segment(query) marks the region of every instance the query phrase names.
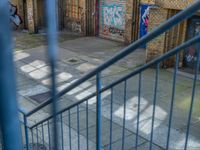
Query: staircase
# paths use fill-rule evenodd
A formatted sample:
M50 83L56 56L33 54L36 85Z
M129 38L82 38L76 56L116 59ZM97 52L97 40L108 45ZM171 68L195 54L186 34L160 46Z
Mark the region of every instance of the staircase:
M9 92L2 91L0 97L5 98L12 103L9 105L7 101L0 102L1 112L2 149L22 149L23 145L26 150L35 149L70 150L79 149L84 150L103 149L116 150L120 149L124 150L135 149L137 150L142 149L158 150L163 149L200 149L199 140L190 136L191 124L193 108L195 103L195 94L197 91L197 79L200 66L200 50L198 50L198 55L195 68L195 72L191 89L191 100L188 107L190 109L186 115L187 119L187 123L183 133L172 128L174 122L173 118L174 112L174 107L176 99L176 87L178 80L177 75L179 64L180 56L184 49L200 41L200 35L198 35L159 57L134 70L126 75L105 86L102 86L102 72L117 62L133 52L142 45L154 39L174 26L195 14L200 9L200 2L199 0L164 23L144 37L133 43L95 69L57 93L55 76L56 56L56 35L55 14L53 14L55 7L54 2L51 0L45 5L47 6L48 42L48 50L49 60L51 67L51 77L52 87L51 98L46 101L30 112L26 112L22 108L18 108L20 115L21 124L18 123L17 114L17 106L15 101L16 97L12 97L16 92L14 89ZM170 83L171 87L171 99L168 110L167 126L162 124L162 116L166 114L156 106L159 102L159 93L164 85L160 83L160 75L162 75L162 63L168 59L175 57L174 67L172 81L164 81ZM64 108L58 106L60 98L78 88L91 79L95 80L95 91L91 94L86 95L85 97ZM8 26L8 14L3 12L6 10L5 0L0 1L0 22L5 22L5 24L1 24L0 28L3 29L0 33L0 38L3 42L0 46L3 52L0 64L6 63L13 66L11 61L2 58L7 58L7 52L11 58L11 51L7 51L10 47L10 39L4 38L6 32L10 33ZM149 108L143 96L143 82L148 82L148 78L145 77L145 72L151 70L153 75L153 79L150 86L144 88L152 88L152 92L148 95L152 101ZM8 69L2 66L2 77L6 78L9 74L14 84L14 76L11 75L12 67ZM36 122L31 122L30 118L48 112L52 113L45 118ZM0 81L0 85L4 85L10 87L15 86L8 82ZM21 133L17 130L21 125ZM19 141L22 134L23 142ZM50 106L48 110L44 108ZM117 105L116 101L121 104ZM8 131L6 127L10 127Z

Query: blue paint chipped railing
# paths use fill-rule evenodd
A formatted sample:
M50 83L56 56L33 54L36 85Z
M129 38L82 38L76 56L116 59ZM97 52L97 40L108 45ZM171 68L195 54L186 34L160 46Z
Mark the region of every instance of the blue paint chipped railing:
M109 90L111 91L110 108L110 134L109 141L110 145L109 150L113 149L112 143L113 139L112 133L113 127L113 112L114 88L118 85L122 83L124 84L123 97L123 107L122 138L120 149L125 149L126 110L127 92L127 80L138 75L138 106L137 110L136 139L135 143L133 143L133 147L137 150L139 143L139 137L141 137L139 132L140 126L141 85L142 83L143 72L152 66L156 66L155 73L155 79L153 105L150 138L148 141L150 143L149 150L153 149L154 139L154 126L155 112L157 100L157 95L159 80L160 68L160 64L171 57L176 56L173 78L172 98L171 100L169 118L169 124L165 149L169 149L173 111L176 89L176 83L180 52L186 48L200 41L200 34L173 49L165 54L142 66L105 87L102 87L101 72L131 53L144 44L150 41L179 23L195 14L200 9L200 1L197 1L193 4L170 19L148 34L132 44L98 67L60 92L56 93L56 78L55 71L57 54L56 50L57 48L56 35L55 0L50 0L46 3L48 48L49 60L51 67L52 89L52 98L51 98L36 108L29 112L22 111L22 109L19 109L23 116L23 120L25 143L27 149L40 149L40 145L37 143L42 143L42 145L48 149L66 149L66 142L69 149L82 149L82 139L80 134L81 130L80 113L83 104L85 105L86 115L85 119L86 133L86 149L90 149L89 132L89 120L92 119L88 117L89 110L88 106L91 99L92 98L96 97L96 121L96 149L99 150L102 148L102 93ZM2 0L0 3L0 22L6 22L0 24L1 29L6 29L0 31L0 45L2 58L0 62L1 76L5 77L0 80L0 86L10 88L10 89L5 92L1 87L0 93L1 101L0 100L1 114L1 134L2 144L4 149L22 149L22 144L20 130L19 120L17 117L16 90L12 88L15 81L11 59L12 52L10 47L11 41L11 35L4 32L10 33L8 26L8 14L6 14L6 0ZM96 92L91 94L77 102L61 110L57 110L57 100L64 95L81 84L93 77L96 77ZM200 49L198 52L193 82L192 95L187 124L186 135L184 146L185 150L188 148L188 141L190 132L191 120L195 96L197 79L200 62ZM28 122L28 118L49 104L52 104L52 114L46 118L30 126ZM76 128L72 122L72 115L76 112ZM2 79L9 77L10 82L6 82ZM74 137L74 128L77 129L76 137ZM77 138L77 142L74 144L74 138ZM11 101L13 105L8 105ZM67 137L69 141L64 141ZM8 116L12 119L7 120ZM65 124L67 124L67 132L66 128ZM64 134L66 132L69 134Z

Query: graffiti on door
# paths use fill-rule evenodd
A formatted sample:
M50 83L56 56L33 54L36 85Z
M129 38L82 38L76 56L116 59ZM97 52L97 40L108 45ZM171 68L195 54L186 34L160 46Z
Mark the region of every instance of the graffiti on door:
M104 33L107 34L117 34L121 36L123 35L125 26L125 8L123 4L111 4L109 5L105 5L101 8L103 8L103 19L102 19L104 27Z
M10 20L13 24L14 22L14 25L18 26L17 27L22 23L22 19L21 18L17 13L17 6L14 5L9 2L9 6Z

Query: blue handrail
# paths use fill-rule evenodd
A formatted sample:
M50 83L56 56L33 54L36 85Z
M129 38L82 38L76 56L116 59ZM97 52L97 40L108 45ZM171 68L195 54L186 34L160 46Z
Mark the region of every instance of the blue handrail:
M165 32L172 27L186 19L190 17L198 11L200 7L200 1L196 1L188 7L162 24L157 28L152 31L145 36L135 42L131 44L120 52L95 69L81 78L70 85L57 94L57 96L58 98L62 96L71 90L78 86L84 82L97 74L110 66L128 55L133 52L138 48L145 43L147 43L161 34ZM36 108L27 113L27 117L33 114L38 111L42 108L46 106L52 102L52 98L50 98L50 99L40 105Z
M100 93L102 93L108 90L124 81L125 81L134 76L149 68L150 67L163 61L184 49L195 43L200 42L200 35L199 35L195 37L182 44L163 55L155 59L140 67L135 70L127 75L108 85L100 90ZM96 96L97 94L98 93L94 92L81 100L57 112L56 115L60 114L68 110L69 110L74 107L81 104L90 99ZM40 121L36 124L30 127L30 129L31 129L44 122L52 118L53 116L54 115L50 115L50 116Z

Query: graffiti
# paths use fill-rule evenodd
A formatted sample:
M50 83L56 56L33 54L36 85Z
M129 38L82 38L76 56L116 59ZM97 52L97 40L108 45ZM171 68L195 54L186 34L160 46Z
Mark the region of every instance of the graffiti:
M117 34L121 36L124 36L124 30L119 29L114 27L110 27L105 25L103 31L105 35L112 34Z
M146 33L148 32L149 18L149 7L147 7L146 10L145 10L143 15L142 16L142 24L144 25L144 29Z
M146 5L141 5L140 8L140 15L141 13L140 18L140 37L142 37L146 35L148 31L149 21L149 12L151 7L152 7L154 6ZM145 44L140 47L145 48L146 48L146 45Z
M197 60L196 53L196 52L195 48L190 47L187 54L185 56L186 62L193 62Z
M103 6L103 17L104 25L110 26L113 27L120 29L124 29L125 25L125 7L124 9L123 5L105 5L107 6Z
M9 9L10 17L10 21L16 25L17 27L22 23L22 19L21 18L17 13L17 6L14 5L9 2Z
M72 31L81 33L82 32L81 28L81 24L76 22L73 22L72 25Z

